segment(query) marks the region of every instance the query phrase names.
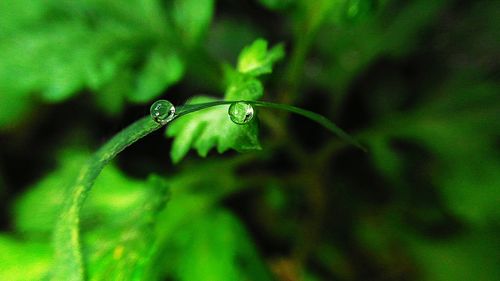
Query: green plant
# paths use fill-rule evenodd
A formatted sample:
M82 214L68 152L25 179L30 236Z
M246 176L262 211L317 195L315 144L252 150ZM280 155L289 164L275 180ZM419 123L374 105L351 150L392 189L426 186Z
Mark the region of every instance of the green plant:
M498 45L498 5L492 1L424 0L243 0L2 0L0 10L0 280L498 280L499 192L498 114L500 110L497 55ZM148 105L152 116L142 117ZM115 136L111 135L128 124L132 124Z
M85 270L83 262L79 230L80 213L84 203L96 179L104 167L119 153L138 140L180 117L188 114L218 106L229 106L228 111L229 119L238 126L246 126L238 131L245 135L256 133L250 128L254 113L254 106L280 109L302 115L319 123L348 142L360 148L364 149L359 143L323 116L307 110L287 105L256 101L217 101L198 104L188 104L176 109L169 101L161 100L154 103L151 107L150 117L143 118L134 123L115 136L98 151L94 155L87 165L82 168L65 201L61 216L55 228L55 268L51 275L56 280L85 280ZM239 73L253 75L267 72L271 72L271 65L267 65L270 55L266 55L266 42L258 39L253 45L243 51L238 63ZM245 78L237 81L244 85L239 85L235 83L231 85L240 91L234 94L242 95L255 89ZM231 144L236 147L240 147L246 144L237 139ZM233 139L236 133L232 132L218 137ZM205 148L210 149L210 144L203 144ZM235 128L231 124L228 128ZM253 80L256 84L259 80ZM216 119L220 119L217 115Z

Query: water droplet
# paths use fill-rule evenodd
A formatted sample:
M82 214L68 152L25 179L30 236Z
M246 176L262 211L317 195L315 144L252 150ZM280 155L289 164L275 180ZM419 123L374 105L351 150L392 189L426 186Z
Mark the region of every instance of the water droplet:
M156 122L160 124L164 125L171 121L175 116L175 108L172 103L166 100L158 100L151 105L150 112L151 118Z
M246 124L252 120L254 115L254 108L250 104L243 102L236 102L231 104L228 110L228 113L231 120L233 122L236 124L241 125Z

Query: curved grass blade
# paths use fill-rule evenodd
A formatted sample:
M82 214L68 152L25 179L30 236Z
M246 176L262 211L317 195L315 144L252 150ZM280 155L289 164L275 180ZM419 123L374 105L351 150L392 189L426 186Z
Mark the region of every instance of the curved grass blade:
M85 266L83 262L79 225L80 217L80 212L87 197L96 179L107 163L113 159L120 152L141 138L158 129L163 126L155 122L148 116L137 121L121 131L99 149L82 169L76 181L69 189L67 198L65 200L60 218L56 223L54 237L55 254L54 267L50 277L51 280L68 280L75 281L86 280Z
M54 268L49 277L53 280L70 280L78 281L86 279L86 272L82 254L79 225L80 219L79 215L85 201L96 179L105 166L119 153L138 140L166 124L156 122L149 116L137 121L117 134L99 149L82 169L75 183L70 187L68 195L64 203L60 218L56 224L54 236L55 254ZM180 106L172 120L187 114L215 106L232 104L238 102L244 102L259 107L279 109L301 115L320 124L334 133L347 142L361 149L366 151L362 145L325 117L311 111L292 106L260 101L217 101L206 103Z
M276 109L283 110L297 114L307 118L321 125L326 128L346 142L357 147L366 152L366 148L363 146L355 139L347 133L324 116L308 110L293 106L289 105L260 101L248 101L242 100L240 101L218 101L199 104L189 104L178 107L176 118L180 117L186 114L201 110L215 106L232 104L238 102L242 102L250 104L257 107L271 108Z

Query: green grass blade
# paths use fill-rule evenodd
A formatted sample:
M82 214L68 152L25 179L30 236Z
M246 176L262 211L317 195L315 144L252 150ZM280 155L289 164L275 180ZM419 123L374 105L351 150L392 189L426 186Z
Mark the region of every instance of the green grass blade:
M68 191L68 196L65 200L60 218L56 224L54 237L55 249L55 266L51 276L52 280L85 280L86 277L81 248L79 222L79 215L83 205L96 179L106 164L124 149L143 137L160 128L162 124L157 123L148 116L137 121L116 135L99 149L81 171L75 183ZM271 108L288 111L305 117L320 124L347 142L361 149L367 151L361 144L325 117L314 112L293 106L259 101L242 101L257 107ZM207 103L179 106L175 118L194 112L215 106L232 104L239 101L217 101Z
M56 224L54 236L55 254L54 268L51 274L51 280L68 280L75 281L86 280L86 271L83 261L80 237L79 221L80 219L79 215L83 205L96 179L107 163L123 150L138 140L163 126L155 122L148 116L137 121L117 134L97 151L86 165L82 169L75 183L67 190L68 194L63 206L62 212L60 218Z
M262 107L278 109L288 111L305 117L320 124L335 134L343 140L359 148L364 151L367 149L363 146L355 139L331 121L322 115L318 114L314 112L297 107L284 104L280 104L268 102L258 101L249 101L249 103L258 107Z
M260 101L214 101L216 102L211 102L199 104L190 104L182 106L178 108L178 112L176 118L180 117L183 115L215 106L231 104L237 102L244 102L252 105L258 107L270 108L288 111L305 117L321 125L326 128L346 142L359 148L364 151L367 149L363 146L355 139L347 133L324 116L308 110L293 106L289 105Z

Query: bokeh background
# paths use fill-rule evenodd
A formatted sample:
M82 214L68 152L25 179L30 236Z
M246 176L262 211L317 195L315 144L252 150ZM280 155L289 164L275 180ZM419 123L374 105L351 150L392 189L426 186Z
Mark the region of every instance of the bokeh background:
M122 153L100 176L82 215L84 254L90 279L103 280L500 280L500 5L498 1L432 0L216 0L1 0L0 13L0 280L42 280L51 274L53 253L52 231L68 186L91 152L124 127L148 112L150 103L162 97L178 105L199 94L222 97L226 86L223 65L234 65L242 48L263 37L271 45L284 42L286 56L273 67L273 73L264 77L265 100L299 106L323 114L365 144L368 153L348 145L320 126L304 118L270 110L258 111L262 150L242 153L231 151L220 154L213 150L205 158L192 151L176 165L170 158L172 142L162 131L150 135Z

